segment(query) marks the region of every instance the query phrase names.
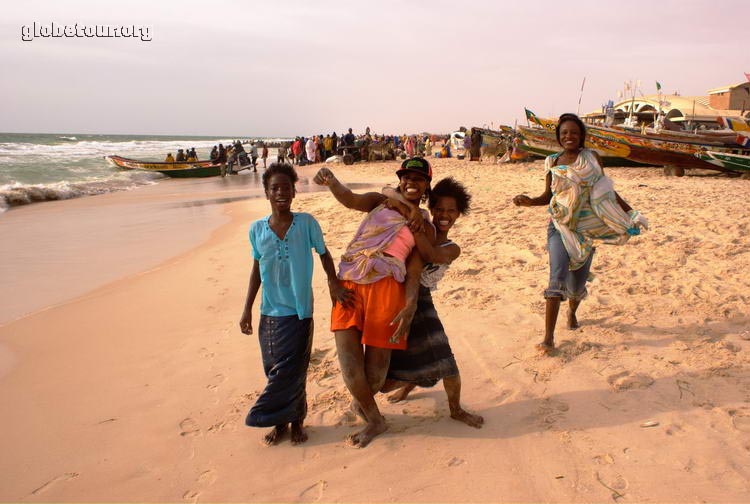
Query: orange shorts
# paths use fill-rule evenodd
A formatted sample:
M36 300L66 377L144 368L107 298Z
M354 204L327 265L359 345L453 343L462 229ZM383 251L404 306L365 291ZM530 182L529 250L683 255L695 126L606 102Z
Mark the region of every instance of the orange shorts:
M406 336L402 336L399 343L391 343L390 339L396 329L397 325L390 325L393 320L405 306L405 288L403 283L399 283L391 277L387 277L371 284L360 284L350 281L342 281L343 286L354 291L355 295L354 307L347 308L338 303L333 307L331 317L331 331L335 331L355 328L362 332L361 343L369 346L402 350L407 348Z

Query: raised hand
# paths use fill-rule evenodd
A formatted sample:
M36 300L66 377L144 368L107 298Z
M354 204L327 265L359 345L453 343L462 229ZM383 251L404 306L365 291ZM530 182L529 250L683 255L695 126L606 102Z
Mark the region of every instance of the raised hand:
M324 167L319 170L315 176L313 180L316 184L325 186L329 186L332 181L336 179L333 173L330 169Z

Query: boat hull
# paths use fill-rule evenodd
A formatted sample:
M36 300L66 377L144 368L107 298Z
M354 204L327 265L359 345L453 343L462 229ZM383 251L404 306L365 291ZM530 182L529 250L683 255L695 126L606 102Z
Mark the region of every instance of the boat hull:
M107 156L107 160L119 168L131 170L135 169L152 172L158 172L170 177L177 178L195 178L217 176L221 174L221 164L213 164L211 160L192 162L188 163L182 162L176 163L143 161L125 158L118 156Z
M750 156L747 156L710 151L706 151L705 153L697 153L696 156L702 160L715 165L733 171L750 172Z
M585 146L597 152L602 159L604 166L653 166L652 164L639 162L629 159L630 149L622 143L587 135ZM517 127L523 140L519 148L536 155L544 157L560 151L562 149L557 142L554 129L532 128L521 126Z

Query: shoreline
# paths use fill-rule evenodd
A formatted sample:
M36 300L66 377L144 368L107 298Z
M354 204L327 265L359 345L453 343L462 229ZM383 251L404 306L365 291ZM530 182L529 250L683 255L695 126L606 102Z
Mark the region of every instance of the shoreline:
M601 246L595 258L589 296L578 311L582 328L571 332L558 325L558 356L540 358L533 349L543 333L543 291L547 274L544 209L518 209L509 203L513 194L541 192L544 176L540 163L496 165L437 159L434 181L450 174L465 183L474 196L473 212L459 219L451 236L462 248L462 256L451 267L433 297L461 370L464 407L485 417L485 427L478 431L450 419L442 386L415 390L410 401L394 404L377 397L390 429L362 451L345 447L344 437L361 426L347 423L348 394L339 373L334 340L328 329L330 306L323 269L314 267L315 337L308 379L308 443L294 448L286 441L276 447L261 446L262 429L245 428L243 418L265 383L256 337L242 335L237 327L251 266L247 230L252 220L269 212L264 199L210 205L226 218L201 243L154 269L116 280L72 301L0 326L0 342L15 353L13 368L0 377L0 400L12 406L3 417L0 441L12 456L0 461L2 501L221 501L474 502L503 500L602 502L616 492L633 501L745 500L749 484L742 463L750 449L750 343L740 337L750 326L743 265L750 256L742 242L750 215L743 198L750 181L700 177L662 178L658 169L607 169L624 198L650 218L652 229L623 247ZM327 193L299 193L292 210L316 216L336 263L363 215L343 208ZM355 181L374 187L395 181L396 162L331 167L344 183ZM174 192L172 204L208 200L198 184L192 197Z

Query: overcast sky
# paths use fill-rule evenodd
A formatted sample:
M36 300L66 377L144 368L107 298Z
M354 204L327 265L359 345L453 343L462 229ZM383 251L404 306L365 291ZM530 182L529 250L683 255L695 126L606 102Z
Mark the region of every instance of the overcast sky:
M745 81L743 72L750 72L749 30L750 0L502 1L276 1L256 2L224 1L25 1L3 2L0 27L0 132L27 132L283 136L324 133L351 127L360 132L368 125L376 132L450 131L460 126L524 123L524 106L546 117L577 110L581 81L586 77L581 112L589 112L615 96L625 80L641 80L644 94L654 93L657 80L666 92L678 90L684 95L704 95L708 88ZM22 26L34 24L94 24L150 26L152 42L131 38L41 38L22 42Z

